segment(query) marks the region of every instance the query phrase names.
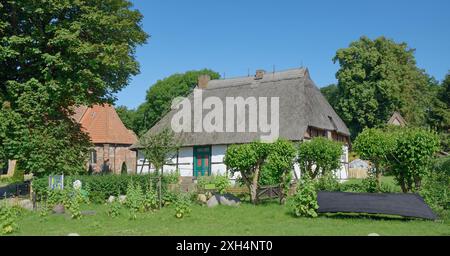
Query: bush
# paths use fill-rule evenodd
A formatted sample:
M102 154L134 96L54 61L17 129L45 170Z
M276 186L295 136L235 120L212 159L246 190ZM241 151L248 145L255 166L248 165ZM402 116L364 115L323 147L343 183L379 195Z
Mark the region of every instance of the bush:
M177 200L175 202L175 217L178 218L182 218L191 213L191 202L190 195L188 194L178 194Z
M372 193L374 193L378 191L378 188L376 176L374 174L370 174L368 177L363 179L361 183L362 188L363 192Z
M324 175L320 176L316 184L316 189L319 191L339 191L340 189L340 185L336 177L333 173L328 173Z
M157 188L157 174L151 173L152 174L140 175L94 175L66 176L64 180L65 187L72 187L73 180L80 180L84 189L88 192L89 200L96 203L104 203L107 198L111 195L124 195L127 191L128 184L132 179L135 184L139 184L143 188L151 187L156 190ZM33 190L37 195L38 197L45 196L48 186L48 177L34 179L32 182ZM162 178L162 190L163 192L167 191L167 185L170 179L166 174Z
M448 158L439 159L434 163L432 171L430 171L423 181L422 187L419 193L424 199L431 208L438 213L442 213L444 209L445 210L449 209L450 199L450 157L446 157Z
M231 188L231 183L227 175L213 175L209 176L204 176L198 177L197 182L197 186L202 189L205 189L206 184L214 184L214 186L218 193L223 194L230 186Z
M7 203L0 203L0 234L9 234L14 232L18 230L17 220L19 212L17 208L6 204Z
M118 199L115 199L114 201L108 204L108 215L112 217L116 217L120 215L121 204L120 203Z
M144 206L145 210L153 210L158 209L159 205L158 200L158 196L156 192L152 187L148 187L148 188L146 191L144 198Z
M125 203L126 207L130 209L132 214L131 218L136 220L137 216L137 212L144 212L145 210L144 202L145 198L141 186L138 184L136 184L132 181L130 181L127 188L126 199Z
M298 217L302 216L309 217L318 217L317 212L318 207L317 198L316 186L313 180L307 175L304 174L297 187L297 191L295 195L289 199L289 204L292 211L294 215Z

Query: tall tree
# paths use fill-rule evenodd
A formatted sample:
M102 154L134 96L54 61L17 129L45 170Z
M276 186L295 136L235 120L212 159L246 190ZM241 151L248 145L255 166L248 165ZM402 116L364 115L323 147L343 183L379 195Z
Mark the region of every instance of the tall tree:
M133 130L133 122L135 114L136 111L133 109L129 109L125 106L116 106L115 109L121 120L123 122L127 129L129 129Z
M113 95L127 85L130 76L138 73L140 67L134 57L135 47L146 42L147 34L139 27L143 16L136 10L131 10L131 3L126 0L82 0L78 1L68 0L50 0L46 1L26 0L19 1L1 0L0 5L0 91L0 100L2 104L2 111L0 123L4 122L8 124L0 134L0 153L10 158L18 159L24 169L29 172L45 173L52 172L73 172L83 167L85 154L90 144L76 122L69 118L75 105L111 102L115 99Z
M198 76L204 74L210 75L211 79L218 79L221 77L218 73L208 69L202 69L204 70L193 71L189 71L185 73L172 75L164 79L158 81L148 89L146 99L146 101L137 108L134 114L132 129L138 134L145 132L161 119L170 109L172 100L178 97L187 96L198 83Z
M321 92L333 108L336 110L338 99L339 101L339 93L337 85L333 84L330 84L330 85L320 88L320 90Z
M414 49L409 48L406 43L397 43L392 40L382 37L372 40L366 37L361 37L358 41L352 42L348 48L338 50L332 61L339 63L340 67L337 73L339 99L337 103L337 109L355 137L364 127L373 127L385 123L394 111L399 111L411 125L421 125L425 123L427 107L430 100L429 89L429 77L417 67L414 55Z

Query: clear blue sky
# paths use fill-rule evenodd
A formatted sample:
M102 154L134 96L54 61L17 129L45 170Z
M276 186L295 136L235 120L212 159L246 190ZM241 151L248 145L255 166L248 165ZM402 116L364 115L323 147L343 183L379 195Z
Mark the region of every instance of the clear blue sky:
M246 76L248 68L252 75L257 68L272 71L273 64L277 70L298 67L302 65L308 67L312 78L319 87L336 82L335 75L339 65L333 64L332 59L337 49L345 47L363 35L373 38L383 35L398 42L406 42L411 48L415 48L418 66L437 79L442 80L450 67L450 1L445 0L439 1L384 0L362 1L341 0L337 1L229 0L194 0L190 1L160 0L133 0L134 6L144 15L143 28L151 36L147 44L138 48L136 54L141 66L141 73L133 78L129 85L117 94L117 105L124 105L133 108L144 102L147 89L155 82L174 73L203 68L210 68L227 77Z

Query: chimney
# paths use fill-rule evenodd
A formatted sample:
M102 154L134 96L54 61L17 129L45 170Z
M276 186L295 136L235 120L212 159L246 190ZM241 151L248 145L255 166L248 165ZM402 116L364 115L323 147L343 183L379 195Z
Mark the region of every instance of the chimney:
M198 87L201 89L206 89L208 85L208 83L210 80L210 76L206 74L202 74L204 75L199 75L198 78Z
M255 79L256 80L262 79L265 73L265 70L256 70Z

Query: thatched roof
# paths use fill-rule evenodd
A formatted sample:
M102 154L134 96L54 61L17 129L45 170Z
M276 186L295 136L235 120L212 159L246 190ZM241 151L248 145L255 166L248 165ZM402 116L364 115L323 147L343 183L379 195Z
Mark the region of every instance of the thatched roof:
M211 80L203 91L203 99L210 96L214 96L220 98L225 105L225 97L241 97L245 98L250 97L279 97L279 137L294 141L302 140L306 130L309 126L338 132L345 135L349 135L349 130L324 97L309 76L308 70L303 68L271 73L266 73L262 79L255 79L255 77L248 77L234 78L222 80ZM246 143L259 140L261 135L267 135L267 133L255 132L217 132L213 133L201 132L202 133L189 132L189 133L176 133L183 146L225 144L233 144ZM172 116L179 110L172 110L167 114L146 133L151 134L159 132L166 128L170 129ZM188 97L192 103L193 96L192 92ZM268 100L268 113L270 113L270 100ZM246 131L248 131L248 114L246 114L247 126ZM139 149L138 143L132 146ZM192 114L192 123L193 124L194 115Z

